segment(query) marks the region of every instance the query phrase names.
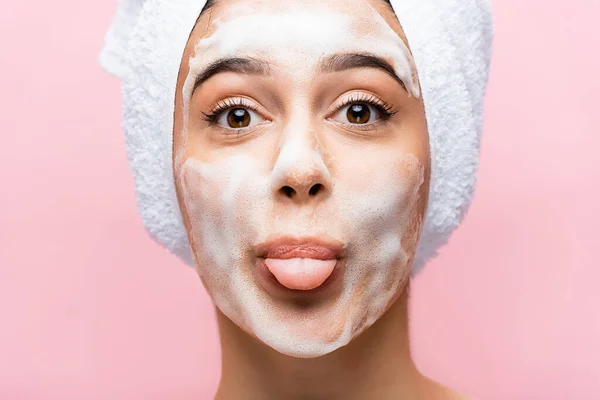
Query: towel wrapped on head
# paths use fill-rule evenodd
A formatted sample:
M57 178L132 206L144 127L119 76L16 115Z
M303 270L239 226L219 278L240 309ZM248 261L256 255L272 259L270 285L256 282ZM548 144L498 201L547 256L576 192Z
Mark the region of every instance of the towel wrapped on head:
M429 200L412 273L420 271L427 261L434 257L463 219L471 202L475 186L483 121L484 97L488 79L493 33L490 0L390 0L391 5L405 32L417 68L428 126L431 154L431 175ZM193 265L189 243L176 196L172 157L174 101L180 62L189 36L206 0L120 0L116 15L105 38L105 45L100 55L100 62L105 70L123 79L123 126L129 163L134 173L137 202L145 227L153 238L189 264Z

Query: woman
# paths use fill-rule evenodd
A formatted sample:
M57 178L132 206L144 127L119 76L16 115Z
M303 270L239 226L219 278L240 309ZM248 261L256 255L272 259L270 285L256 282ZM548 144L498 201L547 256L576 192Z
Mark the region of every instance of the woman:
M428 379L417 370L410 355L407 310L409 279L446 240L466 212L474 186L491 39L489 5L484 1L286 0L234 0L200 1L148 0L145 4L124 2L107 38L102 64L124 79L124 129L141 212L147 229L159 242L195 266L216 307L222 351L222 379L215 399L460 399L467 398Z

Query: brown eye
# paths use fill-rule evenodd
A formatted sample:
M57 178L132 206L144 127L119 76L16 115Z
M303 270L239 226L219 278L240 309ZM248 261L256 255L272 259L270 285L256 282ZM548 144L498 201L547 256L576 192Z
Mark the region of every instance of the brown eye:
M246 109L242 108L234 108L227 113L227 120L229 127L236 129L248 127L250 125L251 119L250 113Z
M349 122L353 124L364 124L370 121L371 113L370 109L367 104L356 103L349 106L346 115Z

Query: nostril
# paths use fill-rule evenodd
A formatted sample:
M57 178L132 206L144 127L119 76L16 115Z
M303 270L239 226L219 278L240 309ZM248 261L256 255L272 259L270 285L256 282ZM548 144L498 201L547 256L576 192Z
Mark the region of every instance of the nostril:
M295 189L289 186L283 186L280 190L281 192L287 196L287 197L292 198L296 193Z
M309 195L313 196L317 194L324 189L324 186L321 184L316 184L312 186L309 191Z

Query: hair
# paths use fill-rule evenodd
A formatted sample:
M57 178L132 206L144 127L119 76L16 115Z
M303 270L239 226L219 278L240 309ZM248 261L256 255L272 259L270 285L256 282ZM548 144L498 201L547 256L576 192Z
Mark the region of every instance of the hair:
M216 0L207 0L207 1L200 14L201 15L206 11L207 11L211 8L216 4Z
M216 4L218 0L207 0L207 1L200 14L200 16L211 8ZM390 6L391 9L391 5L390 0L383 0L384 2Z

